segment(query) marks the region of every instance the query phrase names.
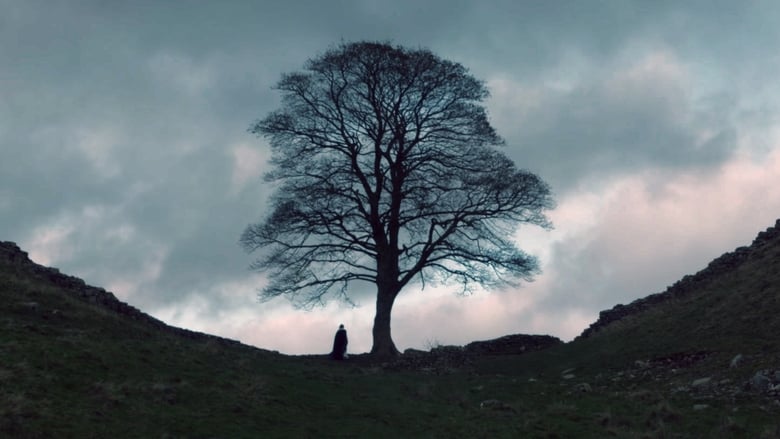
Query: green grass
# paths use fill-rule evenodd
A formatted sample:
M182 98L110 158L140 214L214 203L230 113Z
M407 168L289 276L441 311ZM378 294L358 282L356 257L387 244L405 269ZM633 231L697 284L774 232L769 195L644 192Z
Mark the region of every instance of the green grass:
M772 437L780 436L780 405L770 398L747 391L712 395L696 391L677 391L697 378L710 377L725 388L739 388L760 368L780 368L779 269L780 247L767 250L735 272L722 275L700 291L613 325L590 338L525 355L482 357L456 372L437 374L423 371L390 369L363 358L338 363L316 356L286 356L210 337L190 338L85 303L22 270L0 266L0 437L41 438L134 438L413 437L539 438ZM696 362L678 367L643 367L635 361L648 361L680 352L706 352ZM741 368L729 369L729 360L739 352L747 358ZM574 378L562 378L565 369L573 369ZM586 382L590 391L577 390ZM702 403L709 407L695 410Z

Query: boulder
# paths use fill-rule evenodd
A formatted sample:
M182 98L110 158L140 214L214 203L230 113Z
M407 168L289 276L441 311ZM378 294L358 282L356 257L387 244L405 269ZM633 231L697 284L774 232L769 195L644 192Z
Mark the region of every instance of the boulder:
M763 371L759 371L751 378L750 383L753 389L762 392L766 391L769 387L771 383L770 379L765 375Z
M513 334L490 340L482 341L476 341L468 344L463 348L466 353L480 355L497 355L518 354L545 349L554 346L562 344L562 340L552 336L546 335L537 335Z

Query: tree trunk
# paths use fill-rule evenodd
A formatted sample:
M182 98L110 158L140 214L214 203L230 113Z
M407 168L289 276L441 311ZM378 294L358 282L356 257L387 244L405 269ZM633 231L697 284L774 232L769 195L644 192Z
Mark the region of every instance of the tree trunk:
M399 291L397 288L389 287L380 283L378 286L377 294L376 313L373 328L373 346L370 354L377 357L396 357L400 354L392 340L390 323L392 307L395 299Z

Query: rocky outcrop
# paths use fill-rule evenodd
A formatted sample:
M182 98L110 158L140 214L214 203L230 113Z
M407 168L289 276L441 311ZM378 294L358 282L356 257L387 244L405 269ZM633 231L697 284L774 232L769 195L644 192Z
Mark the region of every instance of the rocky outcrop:
M50 285L63 294L66 294L81 301L114 313L128 319L141 322L160 331L176 334L191 339L207 340L230 344L241 344L237 341L223 338L180 328L170 326L159 320L116 298L114 294L102 288L87 285L83 279L63 274L56 268L45 267L35 263L29 259L28 253L21 250L15 243L0 241L0 272L4 272L34 281L38 281Z
M490 340L484 341L477 341L467 344L463 349L468 353L482 355L493 355L520 354L548 348L563 343L559 338L547 335L537 335L513 334Z
M589 326L578 338L586 338L598 332L612 323L630 316L638 314L659 304L678 298L683 297L700 290L711 282L718 275L735 270L744 263L770 246L780 246L780 219L775 225L760 233L749 247L740 247L731 252L726 253L712 261L706 268L693 275L687 275L664 291L634 301L627 305L619 304L608 310L601 311L598 320Z

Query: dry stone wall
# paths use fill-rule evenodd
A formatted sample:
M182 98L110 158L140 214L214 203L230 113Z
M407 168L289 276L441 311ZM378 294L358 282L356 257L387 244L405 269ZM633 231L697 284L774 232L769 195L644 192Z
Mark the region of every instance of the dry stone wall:
M19 248L15 243L0 241L0 267L3 271L12 273L24 278L36 280L50 285L65 294L92 305L117 314L125 318L141 322L161 331L175 334L191 339L216 341L220 343L231 344L241 344L236 341L167 325L163 322L116 298L114 294L102 288L87 285L83 279L63 274L57 269L39 265L30 260L28 254Z
M683 297L693 292L700 290L712 281L718 275L735 269L767 248L774 246L780 246L780 220L777 220L776 224L764 231L759 233L753 242L749 247L740 247L731 252L726 253L712 261L706 268L693 275L687 275L664 291L634 301L627 305L619 304L608 310L601 311L598 320L589 326L578 338L586 338L598 332L605 327L628 316L635 315L661 303L677 298Z

